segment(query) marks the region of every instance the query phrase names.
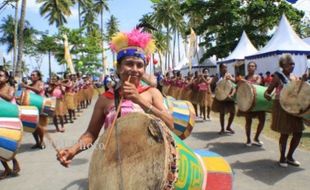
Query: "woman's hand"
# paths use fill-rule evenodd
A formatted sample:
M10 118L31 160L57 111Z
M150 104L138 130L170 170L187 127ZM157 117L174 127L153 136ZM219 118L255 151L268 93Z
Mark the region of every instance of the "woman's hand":
M141 99L137 89L135 85L127 81L125 81L123 85L123 94L124 98L132 101L133 102L138 104Z
M56 156L58 161L61 162L59 163L65 167L69 167L69 164L71 164L73 158L76 154L77 153L70 148L65 148L67 149L63 149L58 152Z

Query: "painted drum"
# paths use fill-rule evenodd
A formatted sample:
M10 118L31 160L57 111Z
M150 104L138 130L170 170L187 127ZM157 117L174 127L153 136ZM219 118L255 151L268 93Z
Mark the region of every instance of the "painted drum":
M21 121L23 126L23 131L27 132L32 133L35 131L39 121L39 113L38 109L34 106L19 106L20 118Z
M50 97L52 98L45 98L43 104L42 114L46 116L53 117L55 112L56 106L56 98L54 97Z
M17 105L15 104L11 104L13 103L4 100L0 98L0 117L1 117L18 118L19 116L19 110Z
M264 94L267 89L267 87L262 86L249 83L248 81L243 80L238 83L238 86L236 94L236 100L238 107L238 109L244 112L249 112L262 111L271 112L272 108L273 101L269 101L265 99Z
M195 125L195 120L196 116L195 115L195 111L193 106L190 102L182 100L176 100L171 97L166 97L164 100L164 104L165 106L172 114L174 121L174 127L173 131L179 138L184 139L188 137L191 134L192 130Z
M208 190L208 183L213 184L214 179L216 184L214 190L230 190L232 186L231 170L229 165L218 155L207 152L199 151L196 153L171 131L165 125L162 121L152 115L136 112L127 115L118 119L105 152L102 148L106 141L107 133L104 133L100 138L91 158L89 173L89 190L106 189L112 190L124 189L128 190L147 189L163 189L168 190L172 189L181 190L201 189ZM215 179L216 173L224 182ZM220 163L215 162L215 156ZM209 168L210 172L206 169Z
M16 154L21 142L22 138L23 128L20 119L16 118L8 118L0 117L0 158L7 161L11 160L15 155Z

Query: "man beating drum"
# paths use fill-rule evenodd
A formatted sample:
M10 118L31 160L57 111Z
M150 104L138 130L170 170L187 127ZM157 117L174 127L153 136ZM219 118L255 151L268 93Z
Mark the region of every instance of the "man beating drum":
M121 109L121 116L131 112L144 112L151 113L162 120L169 128L173 129L173 118L165 108L163 104L163 97L159 91L155 88L142 86L140 82L145 72L146 65L146 61L145 57L153 52L155 48L155 46L150 34L142 32L137 29L135 29L129 33L119 33L112 38L111 45L112 50L117 53L117 73L119 76L121 81L121 85L120 89L110 90L104 93L96 102L89 125L85 133L80 138L77 143L70 147L60 150L57 155L57 158L63 166L68 167L75 155L88 148L95 142L103 125L106 128L110 127L113 119L117 116L116 112L117 102L116 100L123 95L124 101L119 102Z

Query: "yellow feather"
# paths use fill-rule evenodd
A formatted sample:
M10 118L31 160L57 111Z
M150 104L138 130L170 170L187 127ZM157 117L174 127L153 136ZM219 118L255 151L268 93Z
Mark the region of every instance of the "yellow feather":
M156 51L156 46L154 40L150 40L148 44L147 45L144 50L147 55L154 53L155 49Z
M115 48L116 52L117 52L122 49L128 46L128 39L126 34L121 32L117 33L113 38L112 36L111 44L113 44Z

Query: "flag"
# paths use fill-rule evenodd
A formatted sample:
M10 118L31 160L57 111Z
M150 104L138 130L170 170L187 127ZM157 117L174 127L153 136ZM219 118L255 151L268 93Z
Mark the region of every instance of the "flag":
M69 48L68 39L66 35L65 34L63 35L64 41L64 55L65 61L66 61L71 73L71 74L75 74L75 71L73 65L72 59Z
M189 45L188 62L189 60L189 69L191 72L192 64L192 59L196 51L196 35L193 29L191 28L190 40Z

